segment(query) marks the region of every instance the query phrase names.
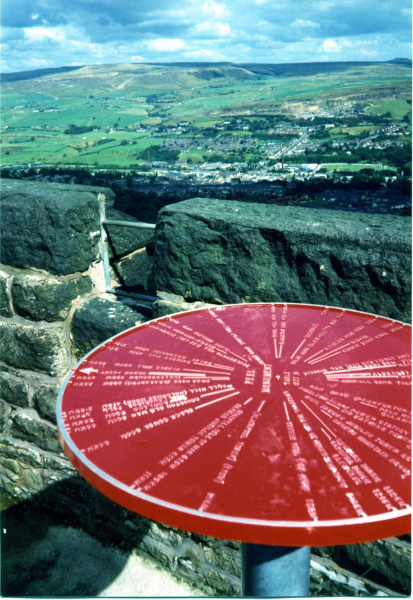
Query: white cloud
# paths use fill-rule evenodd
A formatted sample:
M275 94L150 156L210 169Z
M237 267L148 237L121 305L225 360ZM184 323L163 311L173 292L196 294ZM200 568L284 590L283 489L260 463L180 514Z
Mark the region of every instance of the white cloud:
M360 54L361 54L368 57L374 57L378 55L378 51L374 50L368 50L363 48L363 49L360 50Z
M256 34L250 37L253 39L262 44L270 44L274 41L267 35L264 35L260 33L261 34Z
M30 41L35 42L42 41L48 39L53 40L57 42L63 43L66 38L65 34L60 28L32 27L30 28L25 28L23 29L25 37Z
M201 59L213 62L214 61L227 61L230 59L219 51L214 49L201 48L190 50L190 51L183 52L183 57L187 59Z
M212 58L213 54L211 51L203 48L203 49L185 52L184 51L184 56L187 58Z
M44 60L51 66L60 66L68 64L92 64L98 60L103 64L113 62L155 62L159 60L220 60L219 52L225 54L228 60L235 62L304 62L314 60L366 60L370 56L374 60L385 60L395 56L411 56L411 11L408 0L383 0L381 11L377 10L377 0L283 0L162 0L118 0L18 0L2 0L6 7L3 36L7 44L2 51L5 70L27 68L29 61Z
M144 43L147 48L152 51L159 52L176 52L183 49L186 45L184 41L180 39L174 38L155 38L157 39L145 41Z
M66 46L67 50L70 46L76 50L79 55L79 53L86 54L91 54L94 58L96 57L103 58L104 54L102 46L98 44L90 43L86 41L82 41L71 39L66 41ZM117 50L114 48L109 48L107 51L113 55L117 55Z
M52 66L53 66L53 61L39 58L29 58L25 60L23 64L24 66L23 68L33 69L40 68L48 68Z
M307 28L319 28L321 24L311 21L312 20L295 19L295 21L290 25L294 27Z
M220 37L227 37L231 35L232 33L230 25L228 23L216 22L213 29L216 34Z
M378 56L379 52L371 48L371 46L378 46L378 40L371 40L368 42L362 38L362 40L342 38L340 41L340 48L346 48L355 51L359 54L368 57L374 57Z
M322 49L327 52L337 52L341 49L339 45L334 39L330 38L324 41L322 45Z
M232 34L230 24L221 22L220 21L211 23L211 22L206 21L201 23L200 23L195 26L195 31L199 33L206 33L211 34L216 37L228 37Z
M208 0L203 4L202 8L205 13L213 15L216 18L222 18L228 16L230 13L225 3L219 4L212 0Z
M263 19L258 20L256 23L255 31L265 32L267 31L271 31L273 28L273 24L267 20Z
M322 12L327 11L335 7L335 3L327 0L326 1L322 1L318 3L317 4L317 9Z

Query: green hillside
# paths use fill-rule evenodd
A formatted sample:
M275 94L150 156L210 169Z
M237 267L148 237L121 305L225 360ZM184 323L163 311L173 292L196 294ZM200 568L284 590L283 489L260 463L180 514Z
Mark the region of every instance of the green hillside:
M204 129L238 117L261 115L280 119L280 115L293 120L304 114L344 113L357 103L371 115L389 112L393 117L402 118L411 112L411 64L396 61L385 63L320 63L277 65L238 65L227 63L123 64L74 67L3 75L2 126L1 152L2 166L33 163L112 166L124 168L141 160L148 146L160 146L166 138L204 135ZM186 122L187 131L173 131L181 122ZM236 136L248 135L237 131Z

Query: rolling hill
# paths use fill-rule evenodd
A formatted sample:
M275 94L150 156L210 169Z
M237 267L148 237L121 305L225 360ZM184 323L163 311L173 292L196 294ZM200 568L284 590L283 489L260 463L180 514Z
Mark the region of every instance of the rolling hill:
M35 163L64 164L109 164L121 167L142 156L149 146L162 144L170 135L188 135L184 132L171 133L182 122L187 123L192 135L204 135L203 131L233 118L253 118L260 115L277 118L283 114L288 121L306 113L314 116L348 111L357 104L379 114L383 103L392 111L393 103L397 103L397 114L403 115L409 108L407 101L411 93L411 60L395 59L387 62L314 63L280 64L182 63L89 65L4 74L2 78L2 165Z

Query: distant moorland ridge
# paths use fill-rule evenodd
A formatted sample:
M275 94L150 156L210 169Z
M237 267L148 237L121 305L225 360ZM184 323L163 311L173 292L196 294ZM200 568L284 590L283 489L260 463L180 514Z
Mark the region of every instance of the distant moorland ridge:
M329 62L287 63L242 63L220 62L202 62L136 63L131 63L134 65L162 66L211 69L212 68L232 67L247 70L254 74L260 75L283 76L294 76L313 75L320 72L331 71L340 71L355 66L366 66L390 63L397 64L411 68L412 64L412 60L408 58L396 58L388 61L363 61ZM86 65L80 65L76 66L65 66L57 68L39 69L1 74L1 81L5 83L10 82L30 79L73 71L81 68ZM106 65L109 67L114 65Z

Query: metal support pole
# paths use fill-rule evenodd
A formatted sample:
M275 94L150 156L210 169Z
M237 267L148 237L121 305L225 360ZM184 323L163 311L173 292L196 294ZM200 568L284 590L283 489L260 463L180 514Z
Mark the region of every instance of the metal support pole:
M101 247L101 253L103 265L105 284L106 291L111 288L110 268L109 257L109 250L108 245L107 234L104 227L105 215L105 197L102 193L97 196L99 201L100 223Z
M294 547L272 546L242 543L242 596L257 597L304 597L309 595L310 547Z
M149 229L154 230L157 225L141 222L133 222L113 220L106 220L105 197L102 193L98 195L99 205L100 231L101 240L100 247L104 273L105 285L105 291L113 294L121 295L121 292L111 288L110 265L109 254L108 233L106 229L108 225L142 229ZM149 297L142 295L137 295L142 299L147 299L151 301L157 300L157 297Z

